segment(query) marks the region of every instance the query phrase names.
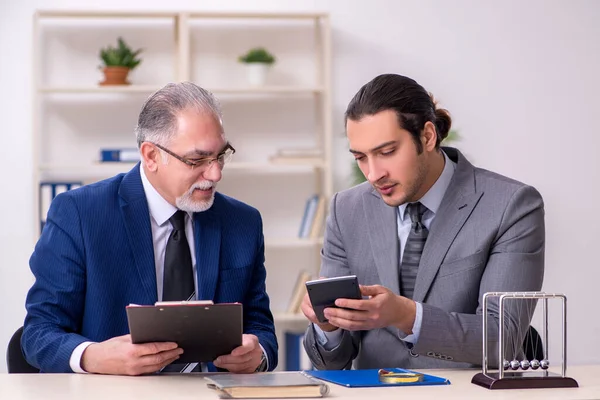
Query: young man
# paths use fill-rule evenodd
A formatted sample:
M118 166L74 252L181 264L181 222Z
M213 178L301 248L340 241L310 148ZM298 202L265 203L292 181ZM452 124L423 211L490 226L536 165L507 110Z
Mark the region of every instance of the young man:
M26 299L27 312L22 340L22 348L29 363L45 372L81 372L135 375L157 372L177 360L182 351L175 343L131 344L125 308L129 303L152 304L159 300L211 299L215 302L242 302L244 310L243 345L203 368L214 371L214 366L234 372L247 373L274 369L277 364L277 343L265 285L264 250L261 216L257 210L215 191L224 166L234 152L224 136L219 105L211 93L187 81L166 86L149 97L140 112L136 133L142 161L127 173L57 196L52 203L44 229L30 260L30 266L36 280Z
M301 306L310 322L304 345L313 363L320 369L401 367L406 368L434 368L469 367L482 362L482 297L485 292L506 291L536 291L541 289L544 270L544 213L542 197L534 188L492 172L475 167L456 149L439 147L451 128L451 120L446 110L438 109L427 91L412 79L397 75L380 75L363 86L351 101L346 112L346 126L350 149L368 182L336 194L331 202L322 254L321 276L329 277L356 274L361 285L363 300L337 299L336 305L344 308L329 308L324 311L329 323L319 324L307 296ZM532 314L509 303L506 318L509 331L508 356L519 354ZM498 321L498 303L492 302L489 332L492 346L497 345ZM497 352L491 352L489 363L496 363Z

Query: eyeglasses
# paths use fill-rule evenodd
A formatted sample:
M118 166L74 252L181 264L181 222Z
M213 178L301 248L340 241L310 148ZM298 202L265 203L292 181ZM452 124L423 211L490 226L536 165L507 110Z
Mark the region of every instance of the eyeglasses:
M180 156L176 154L164 147L158 144L150 142L151 143L168 154L191 167L192 169L197 168L204 170L208 170L212 165L216 161L219 166L219 168L223 168L225 164L231 161L232 157L236 150L228 142L224 149L215 157L210 157L194 159L189 159L185 157Z

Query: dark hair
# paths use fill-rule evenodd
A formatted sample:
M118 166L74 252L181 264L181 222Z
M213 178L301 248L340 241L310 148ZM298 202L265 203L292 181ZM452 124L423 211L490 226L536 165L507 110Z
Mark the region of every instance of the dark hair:
M427 120L435 124L437 135L436 148L438 148L442 140L446 138L451 126L451 118L447 110L437 108L435 98L413 79L395 74L384 74L376 77L361 88L349 103L345 115L345 121L358 121L365 116L377 114L382 111L389 110L395 111L398 117L398 122L400 127L409 131L417 147L418 154L422 152L422 144L420 140L421 133Z

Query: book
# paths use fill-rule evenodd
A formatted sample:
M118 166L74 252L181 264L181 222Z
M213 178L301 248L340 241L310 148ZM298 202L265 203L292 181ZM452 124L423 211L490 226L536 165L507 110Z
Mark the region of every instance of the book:
M299 238L309 238L317 208L319 199L319 196L315 194L315 195L310 196L305 205L305 208L301 223L300 229L298 234Z
M318 202L315 214L313 220L310 232L309 237L313 239L316 239L322 236L324 224L326 208L325 200L325 196L319 196Z
M300 333L294 332L285 332L285 371L302 371L315 369L304 347L303 343L305 335L305 332Z
M276 154L277 156L290 157L323 157L323 150L320 148L288 148L286 149L279 149Z
M300 312L300 309L303 298L306 293L306 288L305 283L313 277L306 271L301 271L296 281L288 307L287 312L289 313L296 314Z
M100 160L102 162L135 162L140 161L140 156L138 148L124 148L122 149L101 149Z
M322 380L350 388L361 387L392 386L406 386L449 385L450 381L446 378L438 377L433 375L423 374L423 380L418 382L412 382L384 383L379 381L378 369L365 369L361 370L310 370L303 373ZM413 373L413 371L397 368L391 368L390 371L402 373Z
M323 163L323 159L321 157L307 156L282 156L277 155L269 157L269 160L271 163L278 164L297 165L314 164L319 164Z
M175 302L158 303L154 305L141 305L131 304L126 307L126 311L132 343L167 342L174 342L185 351L178 359L178 363L213 362L218 356L230 354L233 349L242 345L242 338L243 326L242 322L243 312L242 304L238 303L209 304L213 301L185 301Z
M208 387L217 391L220 398L299 398L297 397L312 398L323 397L329 393L329 389L328 385L307 375L303 372L270 372L266 373L244 374L217 374L209 376L205 378L208 382Z
M39 185L39 209L40 231L41 232L45 225L48 211L51 203L54 198L61 193L81 187L84 183L80 181L42 181Z

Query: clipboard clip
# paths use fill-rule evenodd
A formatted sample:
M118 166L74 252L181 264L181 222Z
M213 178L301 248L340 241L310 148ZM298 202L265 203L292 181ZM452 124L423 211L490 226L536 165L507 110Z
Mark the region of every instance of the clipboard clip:
M418 373L414 372L397 372L383 369L379 369L378 374L379 381L382 383L410 383L419 382L423 381L423 374Z

